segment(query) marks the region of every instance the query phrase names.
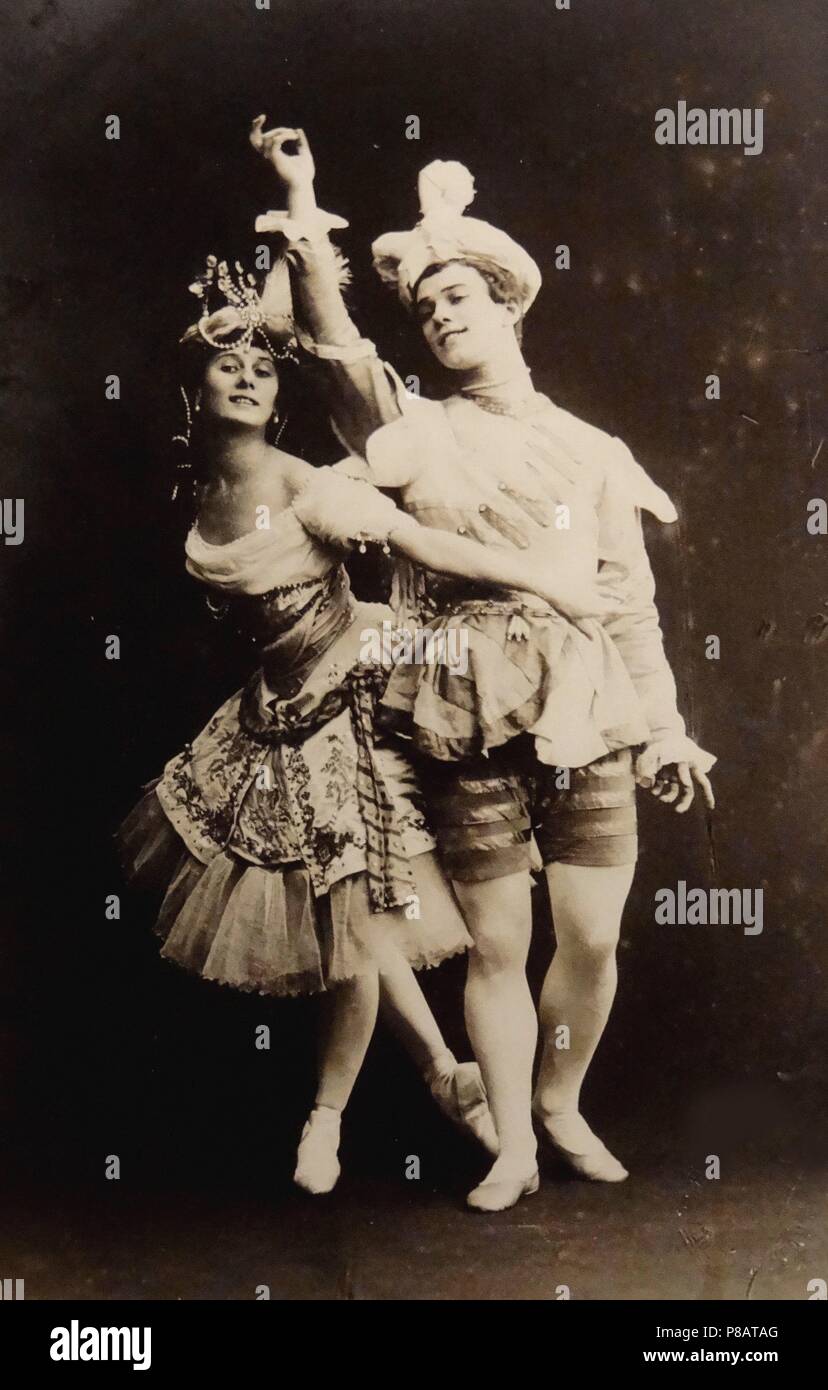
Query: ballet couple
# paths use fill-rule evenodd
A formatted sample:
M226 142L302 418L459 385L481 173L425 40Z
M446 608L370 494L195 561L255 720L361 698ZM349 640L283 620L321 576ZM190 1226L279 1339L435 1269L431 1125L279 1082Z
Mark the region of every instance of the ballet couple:
M664 650L640 513L674 522L674 506L618 439L578 419L535 390L521 348L523 320L542 284L535 260L504 232L466 213L475 185L464 165L436 160L419 174L420 219L412 230L382 235L372 246L374 266L456 388L442 401L413 396L356 325L342 295L347 266L330 234L348 223L316 206L314 161L302 130L271 128L255 119L250 142L276 173L285 208L259 216L255 231L272 239L272 266L264 281L213 256L193 286L200 314L181 339L181 387L188 411L179 474L194 505L185 550L187 569L250 642L252 674L147 790L118 833L129 877L163 894L158 921L162 955L209 980L265 995L322 994L324 1016L316 1097L299 1144L294 1180L309 1192L329 1192L338 1180L340 1121L373 1034L378 1008L404 1041L442 1111L489 1150L492 1168L466 1199L473 1210L501 1211L538 1188L538 1139L588 1179L619 1182L628 1174L580 1115L580 1089L614 1001L618 931L636 863L636 785L683 813L699 788L710 806L712 757L688 738ZM281 390L294 372L312 372L345 457L333 467L315 467L279 448ZM452 1056L414 973L465 950L468 964L463 1011L475 1062ZM533 872L546 874L557 946L536 1009L526 978ZM344 562L355 547L379 546L395 558L390 607L354 599ZM443 635L427 663L366 661L364 636L389 624ZM439 658L463 631L464 670Z

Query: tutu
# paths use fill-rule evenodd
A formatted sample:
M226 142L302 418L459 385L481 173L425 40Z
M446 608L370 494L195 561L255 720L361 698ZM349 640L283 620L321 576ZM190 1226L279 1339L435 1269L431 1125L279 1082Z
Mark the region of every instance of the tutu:
M283 996L326 991L371 969L381 933L389 934L414 968L430 967L467 948L469 940L451 896L446 893L446 912L440 921L409 920L404 908L382 919L370 911L365 874L352 874L335 882L328 893L316 897L308 870L300 864L279 870L249 863L228 848L204 864L188 851L163 810L155 788L151 788L123 823L118 838L125 870L134 886L164 894L154 931L163 941L160 955L202 978L246 992Z
M330 470L320 470L291 507L274 519L272 527L214 547L194 529L187 540L187 566L195 577L221 592L255 645L260 663L247 685L224 703L194 740L171 760L121 826L116 839L128 881L163 895L156 926L164 957L208 980L273 996L325 991L376 967L376 951L389 934L413 967L431 966L467 948L470 940L451 891L426 871L423 858L435 849L413 771L401 752L374 737L375 708L388 676L383 666L362 660L363 637L392 618L387 606L354 602L340 560L344 541L332 523L332 505L338 526L381 525L395 509L361 483L331 478Z

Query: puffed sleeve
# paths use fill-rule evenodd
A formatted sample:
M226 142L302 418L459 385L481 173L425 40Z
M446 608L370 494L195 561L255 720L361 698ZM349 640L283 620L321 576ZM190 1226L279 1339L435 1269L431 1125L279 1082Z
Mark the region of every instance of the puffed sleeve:
M414 480L419 470L419 451L417 433L406 417L401 417L374 432L366 442L366 457L372 480L377 487L394 489L407 486Z
M655 600L655 582L643 537L642 510L647 509L665 523L677 520L677 513L667 494L652 481L619 439L612 442L618 446L608 464L603 492L598 505L599 525L599 584L613 593L618 605L603 624L619 650L639 696L650 727L652 740L659 745L658 765L693 758L705 772L716 762L715 757L701 749L687 734L685 723L678 709L676 683L664 649L663 636Z
M390 533L419 525L414 518L406 515L366 479L351 475L346 471L351 461L346 460L334 468L318 468L295 497L292 506L294 513L307 531L325 543L348 549L355 542L371 541L386 544ZM359 459L353 461L354 474L365 467Z

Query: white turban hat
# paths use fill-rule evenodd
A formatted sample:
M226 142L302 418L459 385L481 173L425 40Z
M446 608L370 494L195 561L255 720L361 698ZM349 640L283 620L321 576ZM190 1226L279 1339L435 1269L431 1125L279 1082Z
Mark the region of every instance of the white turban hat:
M411 306L413 288L428 266L457 259L484 258L513 276L518 288L523 313L529 309L541 285L541 274L536 263L521 246L505 233L484 221L462 215L475 196L474 180L469 170L460 162L436 160L422 169L417 180L422 217L412 231L384 234L372 244L374 267L385 282L396 285L401 301Z

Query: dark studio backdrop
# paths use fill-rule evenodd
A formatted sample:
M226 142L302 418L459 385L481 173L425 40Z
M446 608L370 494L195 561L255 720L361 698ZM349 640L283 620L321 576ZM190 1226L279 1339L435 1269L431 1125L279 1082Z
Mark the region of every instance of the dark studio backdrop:
M0 1058L7 1162L57 1187L98 1181L104 1154L119 1153L139 1182L159 1190L241 1185L262 1192L290 1167L293 1141L312 1091L314 1005L247 998L187 977L159 959L150 906L124 891L111 848L111 833L146 783L246 676L245 662L183 571L183 518L170 504L169 435L178 425L172 345L195 311L187 286L206 254L251 251L255 214L283 203L270 173L246 144L250 118L305 127L316 155L319 204L350 219L340 241L353 263L352 301L363 329L403 374L418 373L426 390L443 391L396 304L370 272L369 240L414 223L417 170L432 158L459 158L477 177L475 214L509 230L540 262L545 285L526 325L525 349L537 386L570 411L620 436L680 507L678 526L647 526L668 648L692 732L716 754L717 811L679 817L641 797L642 858L625 919L618 1001L586 1088L587 1115L632 1158L698 1171L707 1152L734 1153L739 1164L779 1164L812 1152L826 1039L825 855L828 539L806 533L807 501L827 494L817 260L824 247L822 20L812 0L574 0L568 12L545 0L303 0L257 11L252 0L23 0L3 22L3 497L25 498L25 543L2 549L5 714ZM434 1182L468 1174L476 1161L434 1114L410 1066L380 1033L356 1092L346 1148L353 1171L399 1176L405 1154L425 1154ZM765 108L764 152L656 145L653 112L684 98L690 105ZM680 881L764 891L764 931L654 924L653 894ZM341 454L310 396L294 408L284 444L319 462ZM425 983L451 1041L468 1056L461 1023L462 964L454 961ZM537 986L552 947L548 912L540 890L531 978ZM354 581L364 597L375 595L383 577L361 564ZM254 1051L251 1032L262 1021L274 1030L271 1052ZM104 920L104 897L122 893L121 921ZM721 374L721 401L705 401L705 376ZM555 270L554 246L571 247L571 270ZM120 142L103 138L106 115L120 116ZM120 375L121 400L104 399L107 374ZM120 661L104 659L107 635L120 636ZM420 117L420 141L404 138L408 115ZM707 635L720 637L721 659L705 659Z

